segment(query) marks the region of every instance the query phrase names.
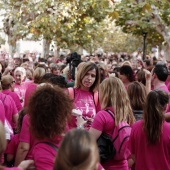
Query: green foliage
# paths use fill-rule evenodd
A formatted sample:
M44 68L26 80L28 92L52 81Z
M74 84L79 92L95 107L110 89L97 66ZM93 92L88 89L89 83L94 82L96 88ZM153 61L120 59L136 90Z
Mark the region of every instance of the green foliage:
M150 44L154 45L158 45L165 41L165 37L163 37L163 33L167 27L170 31L170 3L166 0L144 0L146 1L140 0L123 0L118 4L116 4L115 9L115 10L118 14L119 17L116 21L116 25L118 25L122 27L124 32L127 33L132 33L135 35L141 35L146 32L147 34L147 40ZM158 18L160 22L156 22L158 21ZM160 31L157 30L159 29Z
M110 5L108 0L72 0L11 0L7 1L3 0L0 5L6 10L4 22L4 29L5 33L13 37L14 42L15 41L21 38L23 38L29 35L29 39L36 40L43 38L47 40L54 40L60 46L69 46L73 44L83 46L83 45L91 43L91 39L94 35L94 33L97 28L99 23L104 20L109 13L111 9Z

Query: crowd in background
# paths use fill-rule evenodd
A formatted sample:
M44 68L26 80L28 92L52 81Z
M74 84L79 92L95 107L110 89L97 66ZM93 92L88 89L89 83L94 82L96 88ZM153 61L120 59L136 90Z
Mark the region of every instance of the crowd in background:
M94 53L93 55L81 56L76 53L71 53L66 56L61 54L59 57L49 56L46 58L37 58L35 54L23 55L21 59L19 55L12 58L1 59L0 64L0 77L1 81L0 102L0 118L1 122L0 127L0 152L2 166L0 168L6 170L11 169L16 170L27 169L48 170L52 169L57 170L125 170L132 169L140 170L147 169L151 170L162 169L166 170L170 169L170 158L169 154L170 150L170 126L168 122L170 119L169 89L170 91L170 71L169 64L165 59L147 56L144 61L138 56L133 57L124 53L121 55L111 55ZM115 127L122 121L126 121L131 127L131 134L129 140L127 140L127 148L128 152L119 160L113 158L105 162L100 162L99 154L96 141L102 133L106 133L111 137ZM114 120L106 111L108 108L114 115Z

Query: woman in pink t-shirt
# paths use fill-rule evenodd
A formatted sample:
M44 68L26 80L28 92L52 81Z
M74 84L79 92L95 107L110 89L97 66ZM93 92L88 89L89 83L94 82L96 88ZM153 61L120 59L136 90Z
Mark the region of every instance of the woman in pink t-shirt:
M127 92L122 82L119 78L114 77L112 78L108 78L106 79L100 84L99 89L99 98L101 105L102 110L98 112L94 119L94 120L91 127L89 131L96 139L97 140L100 136L102 133L106 134L112 138L114 128L120 123L120 122L125 121L131 125L134 121L134 118ZM101 163L105 170L114 170L112 169L121 170L128 170L127 158L129 155L124 154L120 160L111 159ZM106 110L109 110L114 113L115 120L109 113ZM127 144L127 139L126 142Z
M100 105L98 101L98 92L97 92L100 81L100 74L99 69L96 64L91 62L86 62L88 63L84 63L80 66L82 67L78 69L75 82L75 89L74 87L72 94L69 87L68 92L70 93L69 94L72 99L74 99L74 107L73 111L72 111L75 116L73 116L72 121L72 125L71 123L70 128L78 127L77 126L78 122L83 122L79 120L77 121L76 122L76 117L77 115L77 119L82 119L84 124L80 124L86 129L89 129L98 110L99 112L100 108Z
M38 88L31 98L27 109L28 109L30 124L30 130L31 134L37 140L33 147L33 149L32 153L36 168L36 170L52 170L56 154L56 151L59 146L65 132L66 128L67 120L69 119L72 108L72 102L62 89L58 87L53 88L51 85L45 85L43 86Z
M26 76L26 70L22 67L17 67L14 71L14 80L15 78L14 92L16 92L19 98L22 105L23 107L24 102L26 87L26 83L25 85L24 80Z
M140 170L146 169L151 170L169 170L170 168L170 124L165 121L164 113L166 109L169 99L168 93L164 91L160 90L152 90L148 95L145 106L144 111L144 120L141 120L135 123L132 127L131 135L129 141L129 148L131 152L132 155L130 160L129 161L131 167L134 162L135 162L135 169Z
M95 139L88 131L79 129L74 129L70 131L69 131L64 138L58 151L58 153L55 161L54 170L66 170L70 169L83 170L100 170L104 169L99 164L99 154Z
M33 76L33 80L34 78L33 82L30 82L27 86L25 94L24 105L25 108L28 104L29 100L29 99L34 93L36 89L38 84L42 83L42 79L46 72L45 68L39 67L37 67L34 71Z
M2 92L3 93L7 95L10 95L14 101L16 105L18 111L19 111L23 108L22 107L20 100L18 96L14 91L14 85L15 81L13 77L9 75L4 75L6 76L3 76L1 80Z

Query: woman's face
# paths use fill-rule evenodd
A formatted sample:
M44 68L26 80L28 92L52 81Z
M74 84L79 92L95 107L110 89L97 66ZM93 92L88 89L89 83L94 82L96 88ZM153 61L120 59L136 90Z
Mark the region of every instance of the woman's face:
M24 76L22 72L18 71L17 71L14 76L15 80L15 81L17 84L21 84L25 77Z
M96 77L96 69L91 69L93 70L89 70L85 75L83 78L81 83L82 85L81 84L81 89L89 91L90 87L94 84Z
M61 73L61 72L59 68L54 68L56 69L53 69L52 73L56 75L60 75Z

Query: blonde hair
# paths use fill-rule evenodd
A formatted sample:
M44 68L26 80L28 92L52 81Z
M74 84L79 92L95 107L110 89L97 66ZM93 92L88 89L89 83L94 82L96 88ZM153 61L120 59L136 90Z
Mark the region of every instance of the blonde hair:
M128 85L128 89L127 90L131 105L132 109L135 110L143 110L147 95L146 88L142 83L136 81L134 82L133 82Z
M66 76L67 80L71 79L71 75L69 70L69 66L66 66L63 70L63 74Z
M111 77L106 79L100 84L99 89L99 98L101 106L102 109L106 109L106 108L111 106L114 110L115 118L115 124L117 125L122 121L126 121L130 124L132 124L134 121L135 120L133 114L127 92L125 88L125 87L120 79L115 77Z
M95 81L91 87L90 86L90 91L94 92L98 90L99 85L100 81L100 74L99 69L95 63L91 62L87 62L83 64L82 63L82 68L78 70L77 71L76 79L75 88L81 88L82 84L82 79L84 78L88 71L95 69L96 71L96 77Z
M25 68L21 67L17 67L14 71L14 76L17 72L21 72L24 77L26 76L26 72Z
M2 77L1 81L1 85L3 90L11 88L10 87L11 83L13 83L14 79L13 77L9 75L6 75Z
M33 75L34 79L34 83L39 83L37 84L41 83L42 79L46 72L46 70L45 69L41 67L37 67L34 71Z
M74 170L72 169L79 170L97 170L97 166L99 161L99 154L97 145L95 140L88 131L79 129L73 129L67 133L62 142L58 151L58 152L53 170Z

